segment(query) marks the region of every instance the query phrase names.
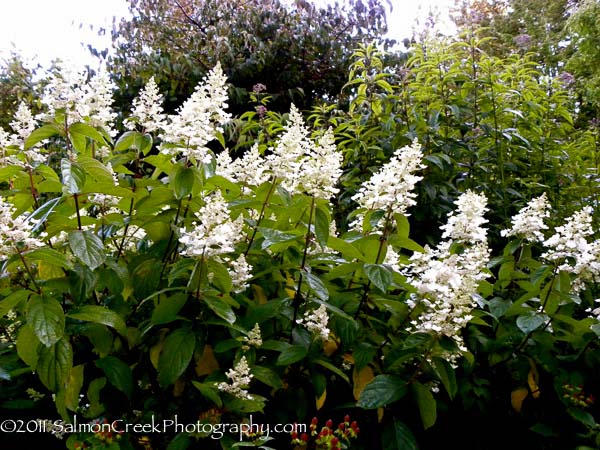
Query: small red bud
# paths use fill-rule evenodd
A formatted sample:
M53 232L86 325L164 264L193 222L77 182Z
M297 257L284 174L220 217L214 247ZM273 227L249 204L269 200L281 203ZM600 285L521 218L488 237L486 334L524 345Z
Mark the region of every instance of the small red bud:
M328 421L327 419L326 425L329 429L330 428L333 426L333 423L331 419L329 419Z
M345 425L344 423L340 423L338 426L338 428L341 432L342 431L345 429Z
M349 415L345 415L344 420L344 422L350 422L350 417Z
M318 419L315 417L314 416L311 422L311 424L316 425L318 423Z
M308 434L304 433L302 433L301 438L302 441L306 442L310 439L309 438Z
M351 426L352 429L356 429L358 426L356 421L353 421L350 426Z

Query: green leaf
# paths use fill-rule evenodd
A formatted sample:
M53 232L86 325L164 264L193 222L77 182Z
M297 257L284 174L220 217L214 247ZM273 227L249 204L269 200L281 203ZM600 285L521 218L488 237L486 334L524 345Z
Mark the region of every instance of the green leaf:
M319 243L323 248L327 244L329 236L329 228L331 221L330 217L329 212L326 208L321 205L318 205L315 210L315 221L314 225L315 235Z
M106 145L106 141L100 132L93 127L85 123L79 122L72 124L69 128L69 134L73 139L73 137L77 138L77 135L85 137L97 142L102 145Z
M64 254L57 251L51 248L43 247L31 251L25 254L26 259L30 261L41 261L57 267L60 267L66 269L70 269L74 266L72 264Z
M73 351L71 345L67 339L63 338L50 347L40 346L39 357L36 368L39 377L43 384L51 391L55 392L63 388L66 382L73 363Z
M169 443L166 450L187 450L191 443L191 437L186 433L180 433L173 438Z
M412 387L413 393L418 406L422 422L424 429L428 429L435 424L437 417L437 404L430 389L419 382L413 382Z
M176 170L171 183L173 187L176 199L181 199L189 195L192 191L194 186L195 176L193 168L189 167L185 167L177 166Z
M329 298L329 293L326 287L322 281L316 276L308 272L304 272L304 276L309 286L318 298L323 301L327 301Z
M366 385L359 398L357 405L364 409L373 409L386 406L400 399L406 395L407 391L407 382L398 376L390 375L377 375L371 382Z
M89 230L82 231L80 230L69 232L69 244L73 254L79 258L82 262L92 270L94 270L105 262L106 258L105 250L102 242L99 237Z
M28 323L20 327L16 345L17 353L22 360L33 370L35 370L38 359L38 354L41 344L34 331Z
M87 398L90 405L87 410L87 417L97 417L104 412L105 409L103 405L100 401L100 392L106 385L106 377L101 377L95 379L90 382L87 392Z
M380 264L365 264L364 269L365 273L370 281L377 287L382 291L385 292L391 284L393 279L393 273L387 266Z
M519 316L516 321L517 326L523 333L527 334L537 329L549 320L549 316L543 313L537 313L533 311L527 314Z
M228 271L225 265L211 259L207 263L207 273L212 274L212 279L211 283L218 289L223 293L227 293L231 292L232 288L232 283L231 276Z
M165 324L176 320L177 315L186 302L187 298L187 294L180 293L163 299L158 303L153 312L151 318L151 322L156 325Z
M457 392L457 385L455 372L449 362L442 358L438 357L433 357L432 361L434 369L439 379L444 386L450 398L453 399Z
M68 159L61 159L61 168L63 188L67 194L80 194L83 190L85 184L86 176L85 172L82 167Z
M238 413L243 413L262 412L264 408L266 401L267 400L263 397L255 394L251 394L252 399L243 399L236 397L231 396L226 400L225 407L227 410Z
M96 361L95 363L98 368L102 369L110 383L125 394L130 398L132 393L133 385L133 380L131 368L124 362L114 356L110 355Z
M135 295L139 300L147 297L156 291L158 288L160 280L158 274L160 274L162 267L161 261L157 259L148 259L141 262L133 271L131 277Z
M27 290L18 290L13 292L2 300L0 303L0 317L2 317L11 310L15 308L23 301L29 298L32 293Z
M70 313L67 316L74 319L101 324L114 328L118 333L125 337L127 336L127 328L125 323L121 316L108 308L96 305L85 305Z
M345 259L349 261L355 259L359 261L364 261L365 257L363 253L351 244L341 239L334 236L330 236L327 243L328 247L336 251L340 252Z
M295 240L299 238L302 234L301 232L285 232L273 229L263 227L259 227L258 229L264 237L264 240L262 244L262 250L266 249L271 246L278 243L290 242Z
M383 450L418 450L418 447L416 439L408 427L402 422L395 418L393 418L391 422L384 428L381 441Z
M80 406L79 403L81 399L79 395L83 386L84 378L84 364L81 364L73 367L70 371L65 391L65 407L74 412L77 412Z
M163 346L159 359L158 366L159 375L158 380L161 386L165 387L174 383L184 372L187 368L192 358L196 345L196 339L192 330L188 328L179 328L171 333L165 340Z
M235 313L231 308L229 304L225 302L222 298L206 295L204 298L204 300L207 305L213 312L226 321L231 324L232 324L236 321L236 317Z
M280 389L284 386L283 381L276 372L269 368L261 366L256 366L251 369L252 373L257 380L275 389Z
M282 351L278 358L276 362L277 365L287 366L299 361L306 357L308 353L308 349L306 347L298 345L291 345Z
M207 383L201 383L196 381L192 381L193 386L197 388L200 391L201 395L210 400L214 403L220 408L222 407L222 401L218 394L217 390L214 386Z
M115 144L114 149L115 152L120 152L124 150L133 149L140 151L141 149L145 147L144 142L144 136L142 133L135 131L127 131L121 135Z
M47 124L33 131L25 141L24 144L24 149L26 150L32 147L43 140L47 139L58 134L59 134L59 129L54 125Z
M37 295L33 295L28 304L27 322L32 328L34 332L39 339L41 343L47 347L51 347L63 337L65 325L65 319L62 307L58 301L52 298L47 298Z
M105 183L110 185L114 185L114 181L112 172L102 163L96 159L85 155L79 155L78 158L78 163L82 169L86 172L87 175L90 175L93 180L100 183Z

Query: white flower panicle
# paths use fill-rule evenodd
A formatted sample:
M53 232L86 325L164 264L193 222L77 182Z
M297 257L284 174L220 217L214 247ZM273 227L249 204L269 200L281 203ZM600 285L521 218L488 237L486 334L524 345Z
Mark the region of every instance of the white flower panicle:
M323 199L329 199L340 190L335 187L342 172L341 168L343 157L335 145L333 133L330 128L315 144L310 138L310 133L304 122L301 114L296 107L292 104L289 115L289 120L285 127L285 132L279 139L276 146L267 157L268 165L273 176L280 180L283 187L291 193L305 193Z
M32 221L23 215L12 218L17 209L0 196L0 260L3 260L20 251L38 248L45 245L42 241L32 236Z
M270 178L265 161L259 152L257 143L255 144L240 158L234 160L230 157L229 153L225 151L219 154L216 159L217 161L216 174L236 183L240 183L244 186L257 186L265 182Z
M192 223L193 228L188 231L182 227L180 241L184 248L181 250L181 254L191 257L206 257L222 255L232 253L235 249L235 245L244 239L243 228L243 219L240 215L236 220L231 220L228 207L220 192L218 191L205 198L205 205L195 215L199 221Z
M395 151L390 161L382 166L380 170L361 186L358 192L352 198L362 208L369 210L389 210L393 213L406 214L406 210L415 204L416 195L413 191L415 186L423 177L413 174L418 170L425 168L422 158L421 146L415 139L412 144ZM365 215L361 211L350 225L353 230L362 231L362 223Z
M224 111L227 106L227 98L226 78L219 63L197 87L191 96L180 108L177 115L171 115L168 122L164 126L163 143L174 144L174 148L163 147L162 152L173 155L179 153L197 162L210 163L212 157L206 145L217 137L217 133L223 133L222 127L232 116Z
M242 348L245 350L247 350L251 347L259 348L263 344L262 338L261 331L260 327L258 323L256 323L252 330L249 331L247 335L243 337L244 344Z
M250 372L250 369L245 356L243 356L236 365L225 374L229 378L230 382L222 382L217 385L218 390L228 393L238 398L243 399L251 400L252 396L248 393L247 389L253 376Z
M462 242L473 243L486 241L486 229L481 226L489 221L483 217L486 210L487 199L484 194L478 194L468 190L459 197L455 203L458 207L456 211L451 212L448 218L447 224L440 228L445 232L441 235L443 239L451 239L458 242Z
M577 275L571 288L577 293L584 289L587 282L600 282L600 240L595 240L589 243L587 238L594 234L592 227L592 207L586 207L566 219L566 223L562 226L556 227L555 234L545 241L543 245L549 249L541 257L554 262L562 262L557 269Z
M543 230L547 230L548 226L544 223L544 219L548 218L550 214L550 205L547 198L546 192L539 197L533 199L511 219L512 227L501 231L501 236L505 237L514 236L520 237L531 242L542 242L544 238Z
M21 102L10 125L15 133L11 135L5 131L0 129L0 145L1 151L0 162L0 166L15 165L22 167L31 167L46 162L47 157L40 152L41 142L26 150L24 148L25 141L36 128L37 123L29 108L25 103ZM13 151L7 147L14 147Z
M232 281L232 289L234 293L239 293L245 291L249 286L248 282L252 277L252 271L253 267L247 263L245 256L242 254L235 260L227 261L229 266L228 271Z
M325 305L321 305L318 309L308 312L310 311L305 312L304 317L296 320L297 323L304 326L309 331L318 335L321 339L326 340L329 338L330 330L327 326L329 319Z
M162 107L163 97L159 91L153 75L140 93L133 101L132 116L126 120L125 125L130 131L136 129L136 125L140 125L144 132L151 133L163 128L166 116Z
M488 277L484 270L490 255L486 240L483 215L486 210L484 196L466 192L456 202L459 212L450 216L448 224L442 228L450 239L443 241L434 250L427 246L422 254L417 252L410 258L410 263L403 271L409 283L417 289L417 295L408 302L414 307L418 302L425 307L423 313L411 324L418 330L429 331L445 335L453 339L462 351L466 350L460 333L461 328L472 318L470 312L476 305L474 298L480 281ZM452 247L461 244L461 252L455 252Z
M113 101L112 93L117 88L105 71L101 71L88 81L86 71L77 70L72 67L65 66L54 72L50 76L42 98L42 103L46 105L48 112L39 116L43 120L48 121L53 120L59 110L64 110L65 114L64 125L69 126L74 123L87 120L92 126L104 128L111 136L115 136L117 131L113 129L113 123L116 115L111 108Z

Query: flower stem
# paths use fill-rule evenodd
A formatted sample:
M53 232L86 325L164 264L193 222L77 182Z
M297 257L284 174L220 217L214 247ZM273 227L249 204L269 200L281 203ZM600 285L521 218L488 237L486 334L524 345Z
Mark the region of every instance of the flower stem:
M253 226L253 231L247 247L244 253L245 258L250 250L257 233L258 228L260 224L264 217L265 211L271 196L275 188L277 180L277 177L274 177L270 188L264 201L260 212L259 217L254 227Z
M41 294L41 290L35 279L32 272L23 255L19 250L18 254L23 264L25 269L33 284L38 294Z

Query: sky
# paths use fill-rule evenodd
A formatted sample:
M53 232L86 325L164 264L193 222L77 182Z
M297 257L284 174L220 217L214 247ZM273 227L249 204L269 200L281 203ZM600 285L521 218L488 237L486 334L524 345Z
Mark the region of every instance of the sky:
M60 58L82 66L88 64L94 67L97 63L82 43L92 43L95 48L110 48L110 33L102 37L98 36L97 30L103 27L110 30L114 16L118 20L122 17L128 15L127 0L0 0L0 60L7 57L13 49L22 55L31 65L40 64L46 68L54 58ZM399 39L409 36L419 17L421 22L431 8L438 8L443 28L447 28L449 23L447 19L449 8L454 4L454 0L388 0L392 7L388 15L388 25L391 37ZM325 4L332 0L317 0L317 3Z

